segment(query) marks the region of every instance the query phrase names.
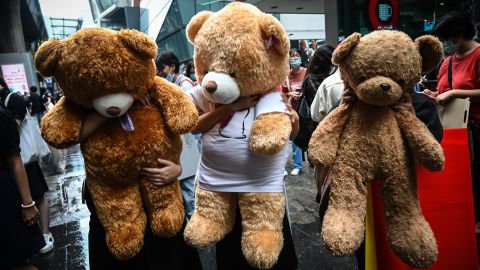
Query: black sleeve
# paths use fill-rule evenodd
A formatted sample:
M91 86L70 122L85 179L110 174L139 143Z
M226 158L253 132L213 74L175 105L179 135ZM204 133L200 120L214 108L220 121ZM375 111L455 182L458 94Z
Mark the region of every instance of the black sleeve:
M13 117L2 105L0 108L0 156L7 157L15 153L19 153L20 151L19 145L20 141L17 123L15 121Z
M304 80L302 84L302 93L304 97L306 100L308 106L312 106L311 105L318 89L318 86L316 82L312 77L311 75L308 75Z
M22 121L25 117L27 110L27 106L22 96L19 95L15 93L11 94L7 106L8 111L12 114L14 118Z
M421 94L414 92L412 96L412 102L415 112L416 116L424 123L435 138L439 142L441 142L443 135L443 127L441 123L437 113L436 106L429 98Z

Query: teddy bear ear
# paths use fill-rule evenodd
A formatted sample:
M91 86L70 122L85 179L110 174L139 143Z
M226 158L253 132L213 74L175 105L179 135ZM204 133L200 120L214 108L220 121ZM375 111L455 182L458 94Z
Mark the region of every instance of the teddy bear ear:
M44 76L53 76L57 65L60 59L63 48L63 42L57 39L52 39L45 42L40 46L35 55L35 66L38 71Z
M157 54L157 46L155 42L143 33L133 29L122 30L118 31L118 35L125 46L134 51L144 58L155 58Z
M340 43L334 51L332 55L332 62L337 65L340 64L356 45L360 42L360 38L361 36L359 33L355 32L348 37Z
M429 35L425 35L415 39L415 43L422 59L422 73L427 73L431 71L437 67L443 58L443 47L441 42L436 37Z
M198 32L201 28L207 19L212 15L213 15L213 12L209 11L202 11L192 17L186 28L187 36L187 37L190 42L190 43L195 44L195 38Z
M276 18L269 14L261 14L258 19L258 23L264 36L265 40L264 39L267 48L274 48L279 54L283 56L288 55L290 47L290 43L288 39L285 31L283 27L280 23Z

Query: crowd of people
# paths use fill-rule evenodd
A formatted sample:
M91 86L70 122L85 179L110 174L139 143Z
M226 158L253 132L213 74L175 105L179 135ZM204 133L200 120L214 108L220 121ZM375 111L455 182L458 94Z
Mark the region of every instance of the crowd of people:
M8 254L6 262L2 262L1 267L20 269L35 269L27 263L28 258L37 253L47 253L54 248L53 235L49 232L48 203L44 193L49 190L38 161L23 165L19 153L19 133L22 127L22 122L27 114L33 115L40 125L42 117L62 96L61 90L53 90L32 86L25 95L12 94L4 81L0 79L0 137L2 141L0 145L1 215L6 219L0 227L4 233L0 254ZM419 82L409 101L403 100L393 106L393 110L408 110L415 113L439 142L442 138L443 128L437 113L437 105L444 106L456 98L471 98L468 129L472 132L473 162L471 166L477 235L480 231L480 43L480 24L475 27L469 17L460 12L452 12L441 19L432 32L443 43L445 58L437 71L437 83L432 85ZM307 47L307 41L301 40L298 48L290 51L290 70L283 85L277 88L282 91L294 117L298 114L297 121L293 121L292 127L300 130L292 142L293 169L289 175L298 176L303 168L304 153L308 152L308 142L318 124L335 108L341 103L356 102L355 93L342 81L340 71L331 61L334 48L329 45L318 46L314 40ZM87 205L90 211L89 256L91 269L148 269L153 265L162 265L169 269L201 269L198 251L185 244L182 231L172 239L163 239L155 236L147 225L144 248L137 256L126 261L119 261L111 255L104 240L106 234L97 216L87 188L86 193ZM195 175L197 170L181 158L180 165L167 160L159 160L156 168L142 168L142 174L155 185L164 185L176 180L180 180L187 222L193 213L195 197ZM201 157L200 137L228 113L255 106L257 97L242 97L232 103L222 107L205 109L201 104L196 104L201 110L198 124L191 133L183 135L184 146L181 157L190 156ZM195 68L192 61L182 64L172 52L164 52L156 58L157 74L190 94L195 103L195 94L200 89L195 76ZM238 212L233 231L217 244L217 269L251 268L243 257L240 247L241 237L241 223ZM289 225L288 215L284 215L284 247L275 269L295 269L298 264ZM315 167L315 178L318 190L317 200L320 204L320 220L324 216L329 200L329 187L328 168ZM107 120L94 111L87 118L89 128L81 131L79 144ZM359 269L365 269L364 248L360 248L356 255ZM147 97L141 103L146 104L150 101ZM157 256L159 251L166 256Z

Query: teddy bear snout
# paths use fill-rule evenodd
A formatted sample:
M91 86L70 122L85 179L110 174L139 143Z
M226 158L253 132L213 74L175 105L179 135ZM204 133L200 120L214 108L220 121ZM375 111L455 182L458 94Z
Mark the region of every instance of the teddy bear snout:
M217 84L213 81L208 81L205 86L206 90L210 93L213 94L217 89Z
M212 103L227 104L234 102L240 95L240 89L237 83L231 76L226 73L210 71L203 77L201 85L205 97Z
M133 96L127 93L116 93L102 96L93 100L93 106L95 110L104 116L109 118L116 117L120 116L127 112L127 111L133 103L134 99Z
M115 106L111 106L113 107L110 107L106 110L109 115L113 116L117 116L121 113L121 109Z
M391 89L391 86L389 84L385 83L381 83L380 86L380 87L383 91L387 91Z

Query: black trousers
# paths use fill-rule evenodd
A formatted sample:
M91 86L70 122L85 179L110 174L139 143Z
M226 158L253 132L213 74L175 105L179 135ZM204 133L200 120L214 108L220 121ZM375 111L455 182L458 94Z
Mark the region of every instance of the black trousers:
M187 270L196 269L202 269L201 262L197 250L189 246L184 242L183 235L183 229L175 236L171 238L160 238L154 235L148 223L147 226L143 247L139 253L134 257L130 259L122 261L115 258L108 249L105 238L105 231L98 218L90 195L87 188L85 194L87 206L91 213L90 219L89 244L89 255L90 269L95 270L113 269L118 270L133 270L142 269L142 270L157 269L183 269Z
M242 270L257 269L250 266L246 260L241 249L241 238L242 232L240 212L237 207L235 224L233 230L226 237L216 244L216 254L217 270L223 270L240 269ZM281 269L283 270L296 269L298 264L292 236L290 229L289 220L286 213L283 220L283 229L284 245L279 257L278 262L270 269Z

